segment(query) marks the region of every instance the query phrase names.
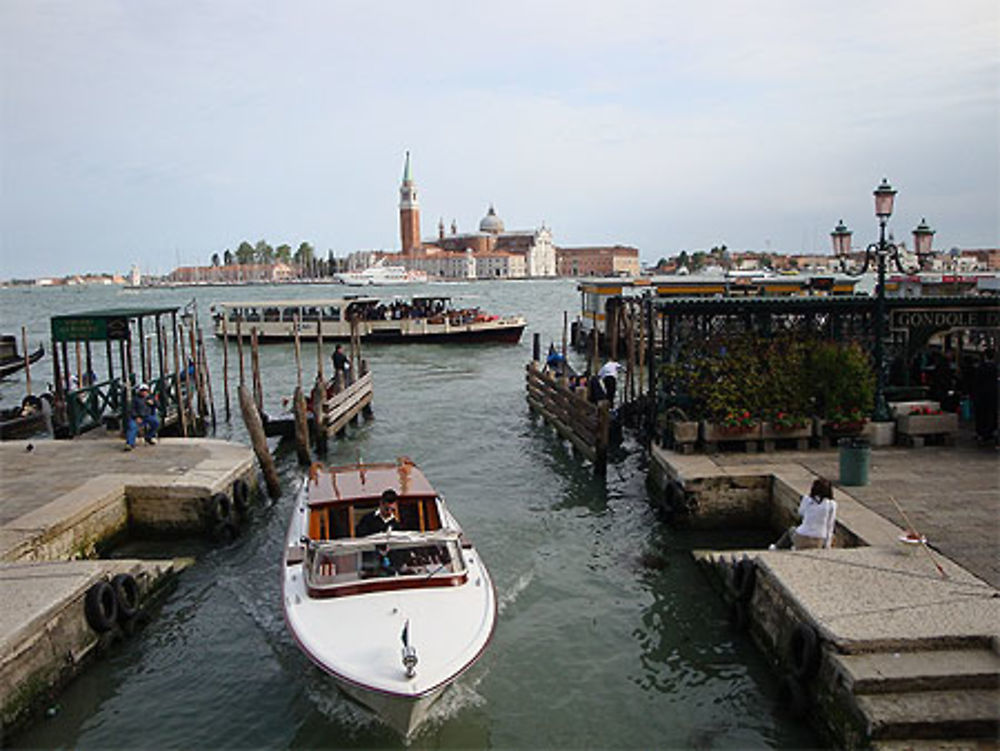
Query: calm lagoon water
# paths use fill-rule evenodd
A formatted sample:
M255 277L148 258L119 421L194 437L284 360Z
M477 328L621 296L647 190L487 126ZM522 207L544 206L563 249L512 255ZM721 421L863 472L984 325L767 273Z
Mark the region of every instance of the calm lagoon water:
M573 318L581 305L573 281L462 283L383 290L387 294L434 293L496 313L524 313L529 324L519 345L444 346L440 345L370 346L365 351L375 378L374 420L331 443L330 464L410 456L446 498L492 573L501 603L497 631L482 660L445 694L411 748L799 748L819 743L807 728L775 711L776 680L750 640L728 628L725 607L690 558L690 548L737 545L730 534L680 532L664 525L649 507L644 489L645 463L638 446L628 443L614 458L605 481L597 480L548 429L530 418L524 395L524 367L530 358L532 333L540 331L543 345L561 340L563 310ZM279 562L284 531L300 475L292 449L275 447L285 492L276 502L258 505L248 530L230 547L206 550L146 628L94 665L59 697L55 714L6 743L19 747L76 748L401 748L402 741L366 711L339 694L334 684L299 651L285 629L280 608ZM48 316L123 305L183 304L196 298L206 331L213 301L338 296L337 286L300 286L127 291L118 288L0 289L3 332L19 332L22 324L49 349ZM297 380L291 344L262 346L265 406L274 411ZM222 343L208 342L218 417L222 419ZM22 380L0 383L0 402L7 407L24 395ZM216 437L248 442L238 416L230 426L221 421ZM34 367L33 380L52 380L50 356ZM305 346L308 377L315 371L315 347Z

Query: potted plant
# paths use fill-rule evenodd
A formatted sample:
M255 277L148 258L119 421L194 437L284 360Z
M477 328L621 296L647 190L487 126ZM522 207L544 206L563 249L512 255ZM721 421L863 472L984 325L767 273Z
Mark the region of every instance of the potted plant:
M762 423L762 436L766 439L774 439L809 438L812 434L812 423L811 419L802 414L792 414L781 409L772 414L768 420Z

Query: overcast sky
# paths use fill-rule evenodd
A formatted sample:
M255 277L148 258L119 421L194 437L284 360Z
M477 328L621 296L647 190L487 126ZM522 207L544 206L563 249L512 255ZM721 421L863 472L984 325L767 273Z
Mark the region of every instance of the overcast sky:
M165 273L178 264L202 263L243 241L311 242L322 255L370 248L399 249L398 192L405 150L411 150L425 238L434 235L439 217L474 231L491 202L509 230L549 225L558 245L623 244L638 246L644 261L723 243L732 249L829 253L829 232L842 217L863 245L877 237L871 192L884 175L899 191L891 227L906 242L922 216L936 229L935 248L1000 245L1000 4L993 0L830 0L773 2L443 1L412 2L121 0L0 0L0 278L127 270Z

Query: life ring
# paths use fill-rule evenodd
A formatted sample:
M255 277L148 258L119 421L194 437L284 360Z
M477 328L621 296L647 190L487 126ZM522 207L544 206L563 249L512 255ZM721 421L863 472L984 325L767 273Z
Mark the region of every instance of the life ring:
M814 675L819 665L819 640L815 629L810 625L803 623L798 623L792 633L789 642L789 660L792 673L798 679L805 681Z
M249 484L242 478L238 478L233 482L232 493L233 503L237 511L241 514L245 513L249 504Z
M786 675L779 681L778 696L779 710L786 712L796 719L801 719L805 717L808 709L808 698L804 687L798 678L791 675Z
M745 557L736 562L733 571L733 586L737 599L741 602L748 602L752 597L755 587L756 571L756 567L753 561Z
M225 546L231 544L238 537L239 529L235 523L227 519L218 522L214 527L212 531L212 537L218 543Z
M114 592L117 605L117 618L121 621L126 621L131 619L138 613L140 594L138 585L134 577L128 573L122 573L112 577L111 586Z
M87 621L91 628L98 633L103 633L109 631L117 620L118 607L114 589L106 580L101 580L90 587L85 595L84 610Z
M731 627L738 633L743 633L748 629L750 619L747 605L739 600L734 600L730 605L728 615L728 619Z

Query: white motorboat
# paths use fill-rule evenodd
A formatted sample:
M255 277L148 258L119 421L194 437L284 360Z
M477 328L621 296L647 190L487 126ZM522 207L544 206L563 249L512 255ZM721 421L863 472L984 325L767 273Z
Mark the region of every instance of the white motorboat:
M371 266L362 270L343 272L335 276L339 281L350 286L381 286L427 282L429 278L425 271L409 270L400 265L386 265L384 258L379 260Z
M329 468L314 464L305 480L289 525L283 565L283 604L286 623L299 646L311 660L333 677L345 693L374 710L384 721L407 738L413 734L443 691L478 659L491 639L497 617L496 592L485 566L440 497L415 465L406 458L394 462ZM363 537L354 536L357 522L377 508L379 499L388 488L398 495L398 517L392 529Z

